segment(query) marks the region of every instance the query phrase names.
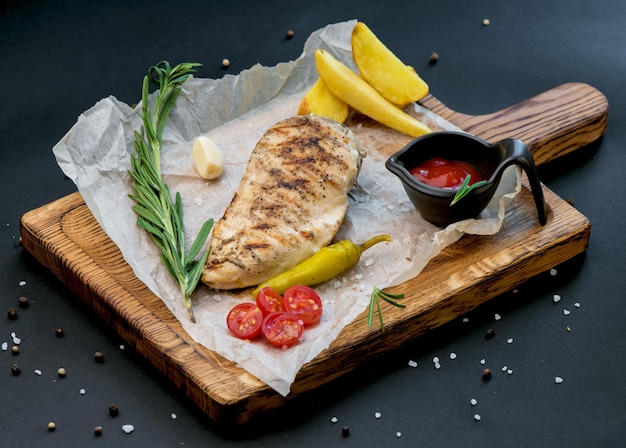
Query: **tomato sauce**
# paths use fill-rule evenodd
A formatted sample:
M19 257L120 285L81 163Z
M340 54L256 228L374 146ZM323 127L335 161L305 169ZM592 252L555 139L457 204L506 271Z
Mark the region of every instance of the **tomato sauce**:
M411 175L420 181L435 187L453 189L460 187L467 176L471 176L470 181L470 185L483 180L483 178L476 168L467 162L459 161L452 161L441 158L433 158L427 160L418 166L410 169Z

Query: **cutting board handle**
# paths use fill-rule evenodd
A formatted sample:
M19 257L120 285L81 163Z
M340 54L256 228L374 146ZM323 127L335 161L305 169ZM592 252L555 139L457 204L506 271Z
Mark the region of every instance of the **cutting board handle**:
M451 110L430 94L419 103L462 129L487 141L494 142L507 138L520 139L528 145L538 166L545 164L597 140L604 134L608 120L609 107L607 98L600 92L588 84L580 83L566 83L517 104L494 113L473 116Z

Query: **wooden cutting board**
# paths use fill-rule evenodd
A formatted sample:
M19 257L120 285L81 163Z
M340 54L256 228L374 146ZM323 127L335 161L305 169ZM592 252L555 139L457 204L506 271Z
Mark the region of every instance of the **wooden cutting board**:
M591 232L588 219L544 186L544 192L549 209L549 222L539 227L532 197L526 186L509 208L501 231L492 237L466 235L434 259L419 276L390 291L405 294L405 308L385 307L385 333L381 334L378 326L368 327L366 310L351 324L346 327L330 347L301 369L286 399L231 362L193 341L163 303L137 279L117 248L101 229L77 192L24 214L21 223L22 245L182 392L213 420L224 425L248 423L254 417L280 407L359 367L365 360L369 361L449 321L586 250ZM452 111L431 95L420 103L465 130L489 141L511 137L524 140L530 147L539 166L597 140L603 135L608 119L608 101L600 92L586 84L572 83L560 86L504 110L487 115L473 116Z

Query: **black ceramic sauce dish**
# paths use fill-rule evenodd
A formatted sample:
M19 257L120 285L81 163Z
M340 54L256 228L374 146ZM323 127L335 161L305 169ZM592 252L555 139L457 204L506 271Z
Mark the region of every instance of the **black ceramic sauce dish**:
M544 226L547 220L546 205L536 167L531 153L526 144L517 139L506 139L493 144L488 143L474 136L460 132L442 131L426 134L413 140L387 160L386 167L400 179L409 198L424 219L438 226L444 227L451 223L466 219L478 217L494 195L505 169L512 165L519 165L527 175L536 205L540 224ZM470 191L469 194L453 205L450 205L458 189L441 188L432 186L418 180L410 173L410 169L418 166L425 161L437 157L449 160L467 162L478 170L487 183Z

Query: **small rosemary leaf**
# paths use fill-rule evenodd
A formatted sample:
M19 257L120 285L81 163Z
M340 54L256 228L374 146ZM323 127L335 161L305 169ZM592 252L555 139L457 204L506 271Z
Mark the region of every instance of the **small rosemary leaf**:
M378 294L377 296L376 303L378 312L381 330L382 333L384 333L384 324L383 317L380 305L380 300L378 300Z
M188 265L191 261L191 260L195 259L199 252L204 246L213 225L213 219L211 219L205 222L204 222L200 230L188 252L185 259L185 265Z
M177 90L172 93L161 112L161 116L159 118L159 124L156 130L156 135L160 142L161 141L164 127L167 119L169 115L175 104L175 102L180 93L180 90Z
M161 217L157 216L153 211L146 208L138 205L132 206L132 210L137 214L157 228L161 228L162 224L162 220Z

